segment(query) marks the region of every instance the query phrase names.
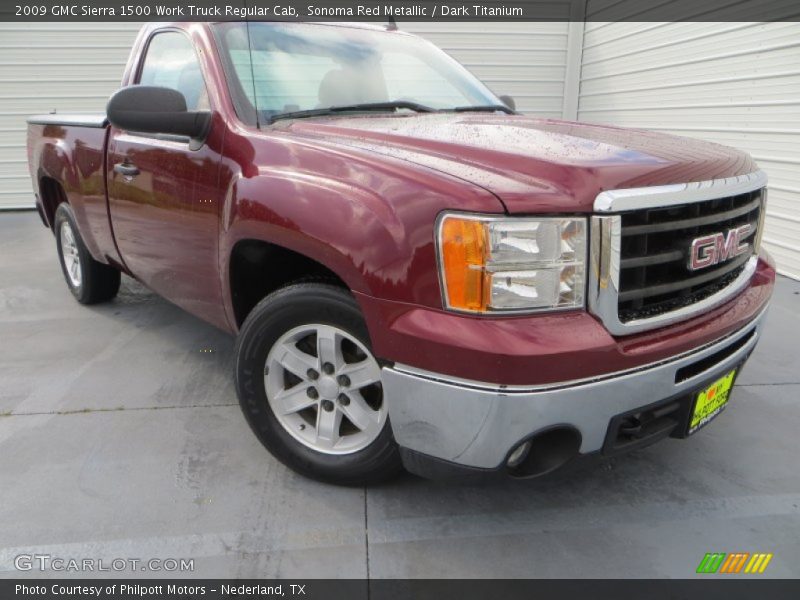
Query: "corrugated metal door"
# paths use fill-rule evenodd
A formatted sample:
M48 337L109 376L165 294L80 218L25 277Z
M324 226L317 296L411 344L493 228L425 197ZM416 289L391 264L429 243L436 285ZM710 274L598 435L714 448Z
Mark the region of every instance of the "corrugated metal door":
M124 65L139 25L126 23L93 24L79 23L14 24L0 22L0 208L31 208L33 201L27 170L25 148L25 118L32 114L50 112L57 108L59 112L102 112L109 96L118 87ZM514 95L520 110L550 117L561 117L568 23L401 23L401 29L421 34L445 49L487 83L496 93Z
M586 23L584 37L578 115L579 120L646 128L706 139L741 148L751 153L770 177L768 213L764 242L778 263L779 271L800 279L800 71L800 23L730 23Z
M32 114L50 112L57 108L59 112L102 112L109 95L118 87L124 65L139 25L123 23L103 24L73 23L0 23L0 209L33 207L33 198L27 168L25 145L26 141L26 117Z

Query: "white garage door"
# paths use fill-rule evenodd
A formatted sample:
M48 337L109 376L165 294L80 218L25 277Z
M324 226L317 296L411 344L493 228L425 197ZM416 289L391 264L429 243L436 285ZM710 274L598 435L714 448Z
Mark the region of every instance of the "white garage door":
M52 112L102 112L109 96L118 87L124 65L139 25L124 23L102 24L74 23L20 24L0 23L0 208L30 208L34 204L27 170L25 146L25 118L31 114ZM568 23L514 23L474 24L464 23L400 23L400 28L426 36L457 58L498 93L515 96L520 110L560 118L563 99Z
M111 92L118 87L124 65L139 25L133 24L76 24L0 23L0 208L29 208L33 206L33 197L28 176L25 147L26 117L32 114L52 112L56 108L59 112L102 111Z
M777 261L780 272L800 279L800 102L800 23L589 23L585 26L578 115L580 120L646 128L712 140L749 151L769 176L770 189L764 242Z

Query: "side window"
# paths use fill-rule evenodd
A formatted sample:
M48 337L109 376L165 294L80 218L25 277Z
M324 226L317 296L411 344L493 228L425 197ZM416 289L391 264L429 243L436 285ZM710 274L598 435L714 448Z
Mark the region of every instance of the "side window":
M139 80L139 84L171 88L181 92L186 99L188 111L209 109L208 97L199 62L191 41L184 34L177 32L165 32L154 35L149 44Z

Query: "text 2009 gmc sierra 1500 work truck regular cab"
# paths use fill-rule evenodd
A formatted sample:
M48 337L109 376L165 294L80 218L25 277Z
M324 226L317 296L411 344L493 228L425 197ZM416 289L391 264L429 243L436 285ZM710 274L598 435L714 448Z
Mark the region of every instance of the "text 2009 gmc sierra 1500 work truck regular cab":
M44 115L29 119L28 155L40 216L53 231L67 285L82 304L111 300L124 271L178 306L237 336L235 379L241 406L255 434L278 459L310 476L343 484L388 478L402 468L431 477L545 474L584 453L613 454L666 438L689 436L724 409L737 374L755 346L774 282L774 264L759 247L765 212L766 178L747 154L718 145L643 131L520 116L451 58L426 41L392 28L326 23L147 24L137 38L119 90L101 116Z

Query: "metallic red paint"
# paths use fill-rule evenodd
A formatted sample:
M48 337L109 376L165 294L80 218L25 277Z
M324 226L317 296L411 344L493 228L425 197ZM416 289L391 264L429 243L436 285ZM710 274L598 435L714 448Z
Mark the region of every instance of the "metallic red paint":
M358 295L358 299L370 323L373 346L377 354L387 359L425 370L479 382L529 386L571 381L601 376L658 362L698 348L737 330L753 320L765 307L772 293L776 270L763 252L756 273L746 290L721 307L679 324L622 338L612 337L597 319L583 311L500 318L478 318Z
M186 31L198 50L214 116L209 139L201 149L105 129L30 125L28 154L37 195L43 176L60 182L74 210L82 236L95 259L119 265L172 302L227 331L236 332L229 271L232 250L243 240L264 240L300 253L332 269L351 288L364 312L377 355L409 365L469 379L526 385L589 377L661 360L721 337L753 318L769 298L775 270L763 260L747 291L717 310L678 325L616 340L589 313L578 311L523 317L481 318L443 312L434 247L434 222L442 210L495 213L591 213L594 198L602 190L722 178L752 172L756 167L747 155L725 147L648 132L508 115L456 114L324 118L281 122L258 130L238 120L208 23L147 24L136 41L121 84L135 84L143 50L152 34L166 28ZM113 172L113 165L127 158L143 171L132 183Z
M282 126L296 136L368 151L377 155L402 159L412 166L423 166L480 186L496 195L511 214L552 212L559 213L586 213L592 211L594 198L604 190L709 180L746 174L757 169L747 153L708 142L646 131L532 118L518 115L494 115L463 113L361 118L346 118L305 120L286 123Z

